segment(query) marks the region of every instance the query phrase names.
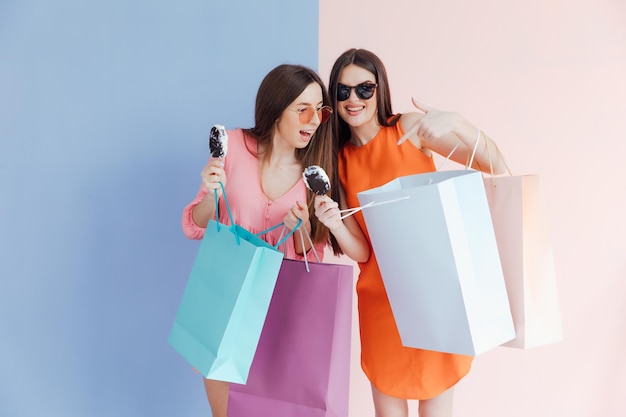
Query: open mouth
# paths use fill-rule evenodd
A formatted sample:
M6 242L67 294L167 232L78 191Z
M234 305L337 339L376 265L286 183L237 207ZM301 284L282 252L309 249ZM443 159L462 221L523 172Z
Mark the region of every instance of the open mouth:
M313 132L312 131L304 130L300 130L300 132L299 132L301 136L302 137L306 140L310 140L313 134Z

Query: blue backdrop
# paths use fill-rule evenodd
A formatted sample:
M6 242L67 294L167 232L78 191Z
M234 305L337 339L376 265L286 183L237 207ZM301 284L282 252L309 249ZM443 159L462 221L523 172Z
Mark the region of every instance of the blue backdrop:
M198 190L200 170L208 158L207 138L210 127L217 122L231 127L252 125L255 92L263 76L275 65L286 62L318 67L318 2L283 0L193 0L174 2L159 0L111 0L104 2L69 0L5 0L0 3L0 416L152 416L210 416L200 378L166 342L198 243L184 239L180 226L181 210Z

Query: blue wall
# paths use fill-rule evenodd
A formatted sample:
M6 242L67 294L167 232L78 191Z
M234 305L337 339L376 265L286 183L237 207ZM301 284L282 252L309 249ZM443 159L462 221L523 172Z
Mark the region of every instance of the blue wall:
M210 416L200 378L166 342L198 243L184 239L180 226L181 209L194 196L199 184L199 172L208 157L207 140L209 127L218 122L231 127L252 125L254 97L261 78L274 66L287 61L317 67L318 47L318 3L286 0L246 1L221 0L172 2L160 0L111 0L107 2L60 0L5 0L0 3L0 416Z

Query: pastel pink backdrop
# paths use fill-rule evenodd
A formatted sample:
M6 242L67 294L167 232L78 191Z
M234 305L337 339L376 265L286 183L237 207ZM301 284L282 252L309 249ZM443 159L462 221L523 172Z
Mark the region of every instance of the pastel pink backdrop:
M326 81L335 58L348 47L363 47L376 52L385 62L390 79L395 111L412 111L410 96L436 108L458 111L496 140L515 174L540 174L553 240L565 339L558 344L527 350L499 347L476 358L470 375L456 385L455 416L617 417L625 415L623 401L626 390L626 331L626 244L626 199L625 134L626 106L626 3L620 0L525 1L515 2L445 0L433 2L409 0L321 0L320 5L320 46L319 71ZM359 343L355 321L350 406L350 417L374 416L369 386L359 366ZM417 404L411 401L411 416L417 416Z

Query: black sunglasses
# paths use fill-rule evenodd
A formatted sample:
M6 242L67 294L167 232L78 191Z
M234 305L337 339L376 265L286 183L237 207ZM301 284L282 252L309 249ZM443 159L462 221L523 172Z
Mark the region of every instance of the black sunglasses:
M339 83L337 90L337 101L343 101L347 100L350 96L352 88L354 89L356 94L358 98L365 100L369 99L372 97L377 86L377 84L368 81L359 84L355 86L349 86Z

